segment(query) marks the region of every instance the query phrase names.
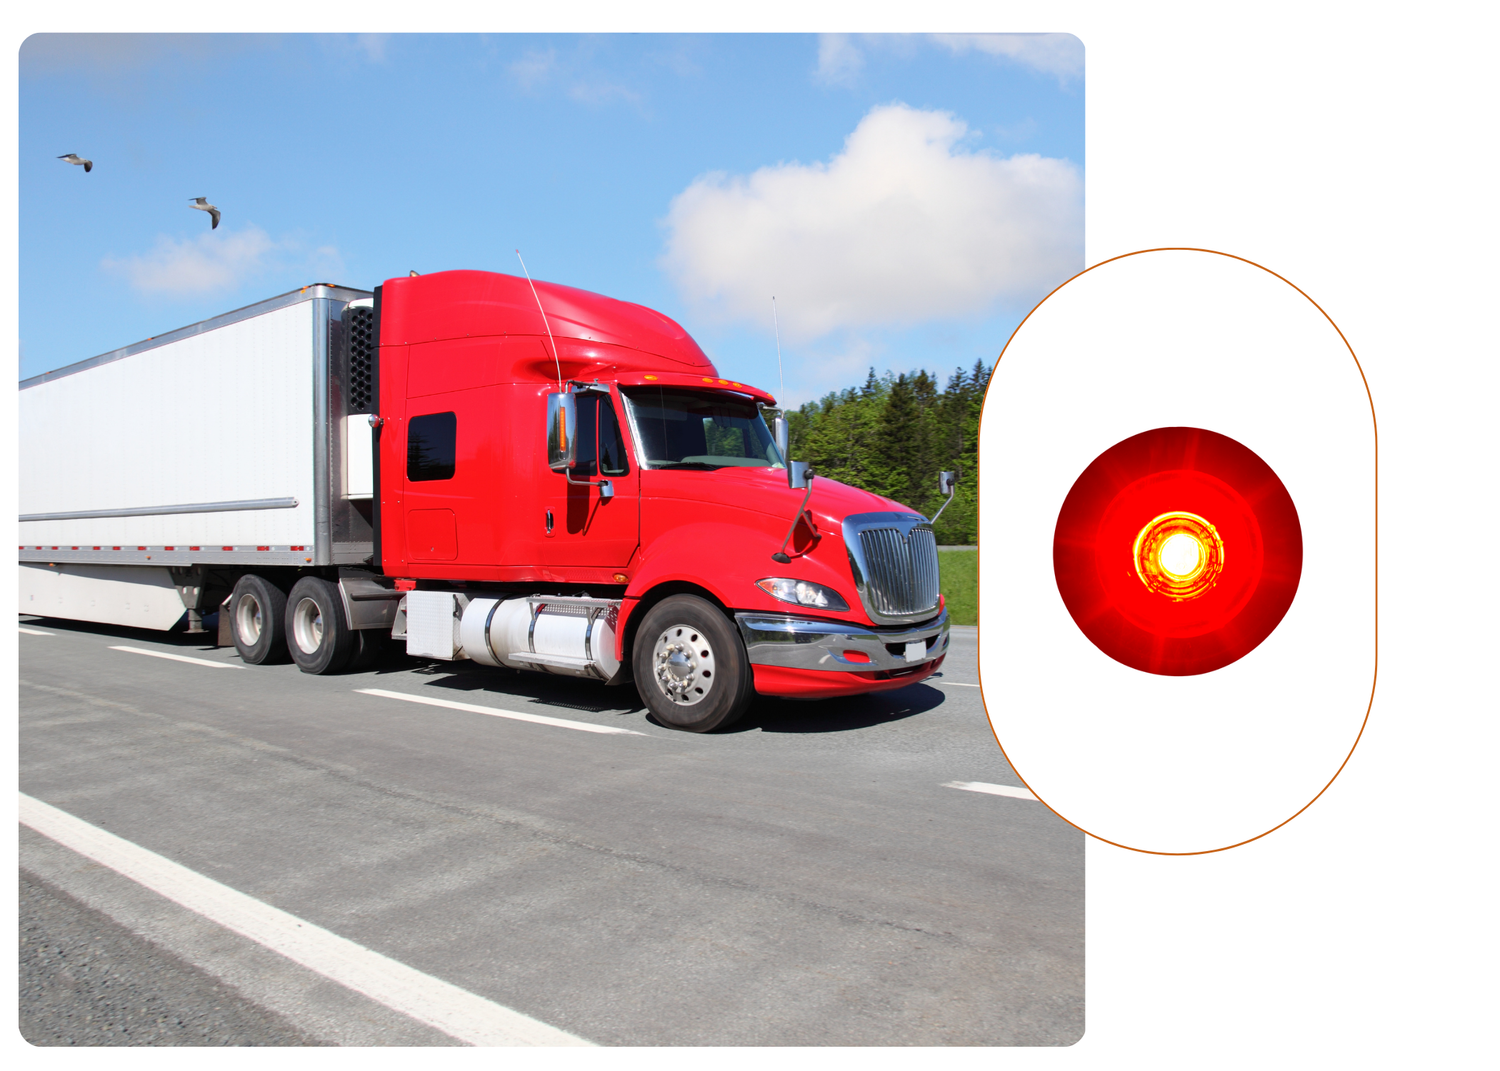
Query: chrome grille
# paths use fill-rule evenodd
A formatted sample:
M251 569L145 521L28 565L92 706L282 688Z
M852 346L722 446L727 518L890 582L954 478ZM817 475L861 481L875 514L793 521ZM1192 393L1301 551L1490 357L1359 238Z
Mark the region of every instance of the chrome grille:
M845 520L845 538L856 573L856 582L866 610L874 621L884 623L908 622L936 612L939 595L938 559L934 532L925 519L913 514L862 514Z

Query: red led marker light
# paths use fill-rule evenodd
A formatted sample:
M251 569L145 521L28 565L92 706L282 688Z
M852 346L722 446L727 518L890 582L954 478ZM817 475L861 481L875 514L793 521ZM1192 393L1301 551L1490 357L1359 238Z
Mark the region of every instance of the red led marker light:
M1195 514L1176 512L1154 517L1137 535L1132 552L1137 574L1148 589L1175 600L1195 598L1212 588L1223 566L1224 556L1223 543L1213 525Z
M1061 508L1054 538L1054 567L1059 593L1078 627L1103 653L1132 668L1164 675L1194 675L1222 668L1249 653L1275 629L1295 598L1302 565L1301 529L1294 504L1279 478L1259 456L1230 437L1196 428L1159 428L1128 438L1100 454L1075 482Z

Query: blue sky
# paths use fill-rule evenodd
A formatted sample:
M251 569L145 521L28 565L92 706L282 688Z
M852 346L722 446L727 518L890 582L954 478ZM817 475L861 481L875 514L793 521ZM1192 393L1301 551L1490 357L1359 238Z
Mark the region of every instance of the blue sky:
M767 35L32 36L20 53L20 374L23 378L318 280L368 288L391 276L464 267L518 273L517 246L534 276L649 305L682 322L727 375L779 391L769 297L776 294L790 404L862 381L866 369L947 373L995 357L1026 310L1083 264L1083 47L1066 34L974 37ZM187 203L200 194L224 212L218 231ZM70 151L94 160L90 174L55 158Z

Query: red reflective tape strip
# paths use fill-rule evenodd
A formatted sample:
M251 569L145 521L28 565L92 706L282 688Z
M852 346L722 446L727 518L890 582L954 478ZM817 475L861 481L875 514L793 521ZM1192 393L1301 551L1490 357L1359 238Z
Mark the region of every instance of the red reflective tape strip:
M164 546L163 549L165 551L174 551L176 547L172 546Z
M258 551L269 551L271 548L268 546L257 546L256 549Z
M113 546L111 549L115 551L118 551L122 549L120 546Z
M139 551L144 551L148 549L146 546L138 546L137 549Z
M305 545L294 545L289 547L289 550L296 551L305 551Z
M197 551L201 550L201 546L190 546L188 549L191 551Z
M92 549L96 551L103 549L99 546L94 546Z
M222 546L221 549L223 551L233 551L233 546Z

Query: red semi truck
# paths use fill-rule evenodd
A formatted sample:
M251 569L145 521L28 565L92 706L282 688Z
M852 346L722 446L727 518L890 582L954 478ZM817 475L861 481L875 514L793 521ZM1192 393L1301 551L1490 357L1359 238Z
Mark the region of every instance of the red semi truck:
M291 657L305 672L334 673L377 657L384 636L403 639L410 655L630 683L663 725L698 732L731 724L757 694L807 699L902 688L937 671L949 645L932 523L897 502L811 474L787 457L785 424L766 391L724 378L679 324L647 308L568 287L477 270L390 279L372 293L318 284L22 383L22 613L196 630L217 605L220 638L251 664ZM227 391L240 402L207 461L183 462L168 415L186 399ZM126 432L108 414L135 413Z

